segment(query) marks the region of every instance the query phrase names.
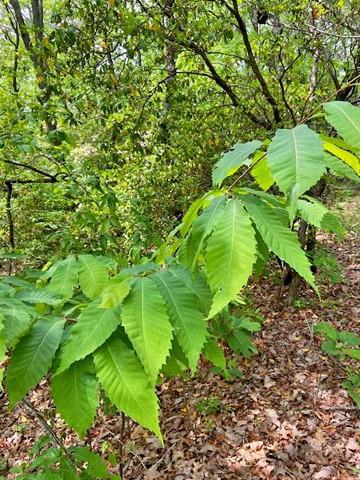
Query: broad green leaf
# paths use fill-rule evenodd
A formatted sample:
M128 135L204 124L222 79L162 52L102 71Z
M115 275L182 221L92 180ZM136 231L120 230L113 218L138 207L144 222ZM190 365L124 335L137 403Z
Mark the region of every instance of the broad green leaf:
M245 317L240 317L238 322L237 323L237 327L244 329L250 332L257 332L261 330L261 324L258 322L253 321Z
M51 365L62 336L64 324L64 320L57 318L47 318L38 320L27 335L21 338L17 344L12 354L9 366L7 370L7 385L9 396L11 407L23 398L31 388L35 387L40 380L47 372Z
M196 217L198 212L203 205L205 201L205 197L201 197L203 198L196 199L190 206L183 217L181 225L179 226L179 230L182 236L185 236L191 227L192 224Z
M353 169L356 173L358 176L360 173L360 162L357 156L347 151L342 149L339 147L328 142L323 143L325 151L329 152L333 155L341 160Z
M27 289L19 291L16 295L16 299L32 304L45 304L55 306L63 302L63 299L57 295L48 291L38 288L40 289Z
M321 223L321 228L330 232L334 233L341 239L343 239L345 234L345 230L343 226L336 215L329 211L324 216Z
M135 354L117 335L112 335L94 354L94 359L97 375L102 386L105 392L111 401L116 407L141 425L147 428L153 432L162 440L162 436L160 430L158 416L158 401L154 389L139 360Z
M247 193L249 193L258 197L264 200L274 207L283 210L286 215L286 212L284 208L285 206L285 202L283 198L258 190L249 188L247 187L243 187L235 190L238 194L243 195Z
M274 183L274 179L272 178L271 173L266 156L265 156L264 152L259 151L254 155L253 160L253 167L251 170L251 174L257 183L263 191L267 191Z
M319 138L324 142L328 142L341 148L356 154L358 150L358 149L350 145L339 137L331 137L323 134L319 134Z
M321 228L323 219L326 213L328 213L328 209L324 205L319 202L313 202L300 199L298 201L298 209L302 217L306 222L319 228Z
M60 295L67 299L72 297L74 288L78 282L78 266L75 257L71 256L65 260L58 263L54 272L51 277L50 283L47 288L50 291Z
M102 300L101 307L106 308L111 308L115 307L124 300L124 299L128 294L130 290L129 278L122 279L118 278L112 278L109 282L104 289L101 295Z
M254 272L254 277L257 278L262 274L268 261L269 257L269 250L266 244L257 229L255 227L255 236L257 252L257 256L256 261L253 268Z
M214 168L212 177L213 185L218 186L222 183L224 179L233 174L248 160L249 156L255 152L261 146L261 142L257 140L255 140L242 144L236 144L231 150L224 154L220 160L216 164Z
M213 200L211 204L197 217L192 226L190 233L185 242L185 249L184 262L190 269L194 270L196 266L197 260L200 253L203 248L205 239L209 236L221 215L223 211L226 201L225 197L221 197Z
M252 272L252 268L256 257L256 251L255 234L249 217L243 206L241 201L237 199L232 199L227 204L222 215L217 224L208 242L206 257L206 265L208 282L214 295L213 303L208 317L212 317L225 307L228 303L236 298L240 290L247 282Z
M151 277L157 285L167 305L169 315L174 328L174 333L189 362L190 367L194 372L207 335L207 329L203 314L199 310L197 297L182 278L177 277L168 271L164 270L155 274Z
M253 196L243 198L247 210L268 247L277 256L287 263L317 291L314 278L310 269L310 265L305 253L302 249L295 233L289 229L285 227L279 219L275 209L259 199Z
M356 174L354 170L342 161L332 155L325 153L324 156L324 162L328 168L332 169L333 171L341 176L347 177L348 178L356 182L356 183L360 183L360 176Z
M79 435L82 438L87 430L91 425L95 416L98 402L98 384L94 372L93 362L91 356L84 359L71 365L69 369L53 377L51 384L51 389L57 410L61 416Z
M346 348L342 349L342 352L348 356L348 357L353 359L356 360L360 360L360 349L350 348Z
M352 146L353 146L360 150L360 108L354 106L347 102L338 101L335 101L324 104L324 109L326 113L326 119L337 131L344 140Z
M107 268L94 257L91 255L79 255L79 280L81 289L88 298L93 299L99 296L102 291L107 283L108 279Z
M68 450L74 458L80 463L86 463L87 466L86 471L88 475L92 478L96 479L115 478L119 478L112 475L107 471L107 467L105 461L100 455L90 451L88 447L72 447Z
M334 341L337 341L338 337L338 331L330 324L326 322L320 322L317 324L315 324L313 328L315 333L319 333L325 336Z
M26 333L29 328L33 320L32 316L30 312L32 307L28 307L18 300L12 298L8 304L1 305L0 309L5 318L4 323L4 330L7 341L9 345L13 346L20 336Z
M213 365L223 370L226 370L226 359L223 350L219 346L215 338L209 337L204 347L203 353L206 359L210 361Z
M155 384L162 366L165 362L170 350L172 335L172 327L169 320L165 303L157 287L150 278L138 278L132 288L130 293L122 305L121 315L122 323L128 336L152 383Z
M305 125L300 125L292 129L287 130L283 129L279 129L273 139L268 149L268 162L272 176L281 191L289 198L295 189L297 197L304 193L319 180L326 170L323 158L323 150L321 142L317 134Z
M257 349L255 345L252 340L251 335L243 329L237 329L232 332L232 334L226 339L230 347L234 352L242 355L246 358L250 358L253 354L257 353Z
M77 322L72 326L69 337L61 349L61 357L60 366L57 372L58 374L69 368L71 364L86 357L88 355L93 352L107 340L120 324L119 312L115 309L105 309L100 307L98 302L93 302L81 314Z
M197 297L198 301L199 308L206 316L208 313L211 305L212 299L211 291L202 272L198 272L194 273L187 269L179 265L173 265L168 270L173 276L177 278L187 286L193 293Z
M305 195L304 196L309 202L303 200L299 200L298 204L300 213L306 221L310 224L327 231L335 233L339 238L343 238L345 232L343 227L340 221L337 216L330 211L318 200L309 196Z

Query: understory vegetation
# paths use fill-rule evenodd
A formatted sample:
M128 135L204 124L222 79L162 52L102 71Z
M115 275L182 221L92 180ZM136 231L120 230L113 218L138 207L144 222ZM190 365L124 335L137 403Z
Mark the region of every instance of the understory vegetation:
M358 197L360 172L360 49L359 6L357 1L293 2L218 0L210 1L35 1L4 0L1 5L0 50L4 60L0 81L0 367L2 414L10 416L20 409L42 427L44 435L33 437L24 461L6 458L0 468L3 478L56 479L139 478L139 472L126 463L126 452L140 458L131 442L137 429L166 451L150 469L144 468L141 479L176 478L156 470L173 447L167 444L166 416L161 416L162 400L171 389L176 406L179 378L184 385L202 381L204 371L230 391L250 380L243 370L262 352L271 316L252 295L264 287L285 328L289 312L319 310L315 320L305 319L312 344L318 342L316 357L341 369L336 387L345 393L350 410L360 406L360 345L358 309L347 323L337 317L337 303L346 303L345 273L331 247L358 239L360 223L350 202ZM274 471L266 452L242 477L229 463L220 477L179 470L177 478L293 478ZM217 391L194 401L194 413L204 419L210 439L214 415L228 415L232 407L223 403ZM320 463L295 478L355 478L358 465L350 458L340 472ZM102 443L93 432L114 419L119 423L114 438L117 450ZM50 420L35 399L37 392L48 397ZM270 404L272 424L280 428L279 415ZM333 323L320 309L334 309ZM312 405L316 408L322 366ZM59 417L66 425L66 431L56 431ZM337 288L334 300L328 294L329 285ZM265 371L265 389L274 385ZM189 434L196 428L189 420ZM289 345L297 336L289 335Z

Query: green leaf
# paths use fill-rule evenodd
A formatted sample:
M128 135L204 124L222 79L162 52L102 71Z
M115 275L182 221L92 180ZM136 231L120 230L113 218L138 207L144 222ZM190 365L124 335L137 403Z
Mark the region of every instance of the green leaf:
M324 104L324 109L326 113L326 119L337 131L346 142L360 150L360 108L354 106L347 102L338 101L334 101Z
M91 356L75 363L67 370L53 377L51 384L52 395L54 399L57 410L65 421L78 433L81 438L84 437L85 433L92 423L95 416L98 402L98 395L97 380L94 374L93 362Z
M101 295L102 300L101 307L106 308L111 308L115 307L123 301L128 294L130 290L129 278L122 279L118 278L112 278L109 282L104 289Z
M138 278L132 288L130 293L123 304L121 314L122 323L129 338L149 377L154 385L162 366L165 362L170 350L172 337L172 327L169 320L165 303L157 287L150 278Z
M63 302L63 299L57 295L53 293L49 292L44 289L25 289L20 291L16 294L16 298L25 302L32 304L44 304L48 305L55 306Z
M336 173L360 184L360 176L356 174L354 170L343 162L337 158L325 152L324 157L324 161L325 165Z
M240 317L242 318L239 318L237 323L237 327L240 328L244 329L250 332L257 332L261 330L261 324L258 322L253 321L245 317Z
M72 255L65 260L58 263L54 272L51 277L50 283L47 288L50 291L58 294L62 296L67 299L72 297L74 288L78 282L78 267L76 259Z
M112 334L120 324L119 311L112 309L105 309L100 307L98 302L93 302L81 314L78 320L71 329L70 335L61 349L61 359L60 366L57 373L60 373L67 369L73 363L84 358L88 355L93 352L105 342Z
M336 234L340 239L343 239L345 234L345 230L343 226L336 215L335 215L330 211L325 214L321 223L321 228L330 232L332 232Z
M197 298L198 302L199 309L206 315L208 314L211 304L212 300L212 295L210 289L202 272L198 272L194 273L187 269L179 265L172 265L168 270L173 276L177 278L189 288Z
M79 280L81 289L88 298L93 299L99 296L102 291L107 283L108 279L107 268L94 257L91 255L79 255Z
M360 173L360 163L358 158L353 154L329 142L324 142L323 146L325 150L341 160L355 171L358 176Z
M7 341L9 345L13 346L17 342L18 338L25 334L30 327L33 320L32 316L30 313L30 308L34 308L25 305L21 302L15 299L11 299L11 303L3 305L1 305L0 309L5 318L4 323L4 330Z
M257 352L256 346L253 342L249 333L242 329L235 329L232 333L227 339L227 341L230 347L235 353L243 355L246 358L251 358L251 356Z
M248 160L249 156L255 152L261 146L261 142L257 140L255 140L242 144L236 144L229 152L225 153L215 166L212 177L213 185L218 186L221 184L224 179L233 174Z
M343 351L342 352L348 356L348 357L356 360L360 360L360 349L350 348L345 348L341 350Z
M162 436L160 430L158 416L158 401L154 389L139 360L135 354L116 334L109 339L94 353L94 359L97 375L105 392L113 404L120 410L140 424L153 432L162 440Z
M284 226L275 209L259 199L253 196L243 197L246 208L250 215L263 239L271 251L280 258L287 263L317 291L314 278L310 269L310 265L305 253L301 247L296 234L292 231Z
M330 339L334 341L337 341L338 337L338 331L330 324L326 322L319 322L318 324L314 325L314 331L315 333L319 333Z
M45 319L41 319L35 323L30 332L18 342L12 354L9 366L7 370L7 385L9 396L11 406L22 399L30 389L34 387L47 372L51 365L62 336L64 324L64 320L57 318L49 318Z
M215 338L209 336L206 343L204 348L203 353L206 359L210 361L214 366L226 371L226 359L223 350L219 346Z
M297 197L304 193L319 180L326 170L323 158L323 150L321 142L317 134L305 125L300 125L290 130L280 129L279 128L268 149L268 162L272 176L275 180L281 191L289 198L296 188Z
M88 447L71 447L69 450L70 454L80 463L86 463L87 465L86 471L93 479L98 478L102 479L109 478L115 478L107 471L107 467L105 461L100 455L90 451Z
M211 236L208 242L206 257L206 266L209 285L215 295L213 301L209 316L212 317L225 307L229 302L235 299L240 290L247 282L252 272L252 267L255 261L256 255L256 247L254 230L249 217L245 210L241 201L237 199L232 199L227 204L222 215Z
M185 245L184 263L191 269L195 269L198 257L203 247L205 239L209 236L221 215L223 211L226 201L225 197L221 197L213 200L209 206L205 208L202 214L196 218L193 224L189 235L186 240Z
M157 285L167 305L169 315L174 328L175 335L189 362L190 367L194 372L207 335L207 329L204 317L198 306L198 299L183 279L174 275L169 271L164 270L155 274L151 277Z
M251 174L257 183L263 191L267 191L274 183L274 179L272 178L270 169L268 163L267 159L264 153L259 151L254 155L253 160L253 167L251 170Z
M323 219L325 214L329 212L325 206L319 202L313 202L300 199L298 201L298 208L299 212L302 217L306 222L319 228L321 228Z

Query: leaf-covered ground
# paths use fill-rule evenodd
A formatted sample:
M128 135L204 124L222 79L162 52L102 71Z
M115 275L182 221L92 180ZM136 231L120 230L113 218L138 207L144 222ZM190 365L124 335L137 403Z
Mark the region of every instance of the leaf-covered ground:
M360 308L358 303L360 274L359 236L351 231L343 244L332 238L324 238L327 248L335 254L342 268L343 276L341 283L334 284L323 281L321 306L311 290L300 288L298 299L292 307L278 304L273 279L262 280L249 291L255 308L259 308L265 320L262 331L255 337L259 353L251 360L239 360L239 367L244 373L244 378L228 382L210 372L210 365L203 363L196 378L172 380L159 387L162 409L162 424L166 448L161 448L158 441L142 428L130 424L131 438L127 435L124 441L125 464L123 477L129 480L242 479L246 480L269 479L336 479L347 480L359 478L360 464L359 412L340 385L346 373L340 363L328 357L320 351L320 338L312 333L312 325L320 321L328 321L339 328L360 332ZM9 467L29 460L28 452L35 439L43 434L41 428L26 410L19 407L9 414L6 396L0 398L0 449L2 474L7 478L14 478L8 471ZM114 449L117 453L120 424L119 415L100 418L90 431L91 447L107 455ZM44 382L28 397L64 438L67 445L80 442L54 414L47 386Z

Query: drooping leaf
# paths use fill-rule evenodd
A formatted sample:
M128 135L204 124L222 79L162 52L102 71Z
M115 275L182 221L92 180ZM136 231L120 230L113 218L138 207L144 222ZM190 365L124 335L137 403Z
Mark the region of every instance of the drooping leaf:
M274 179L272 178L271 173L265 153L259 151L254 155L253 160L253 167L251 170L251 174L257 183L263 191L267 191L274 183Z
M120 319L118 310L114 309L105 309L100 307L98 302L93 302L82 312L77 322L72 327L69 336L67 340L61 349L61 357L60 366L57 372L58 374L69 368L71 364L86 357L88 355L93 352L107 340L120 324Z
M94 373L94 369L91 356L84 359L71 365L69 369L53 377L51 384L52 395L54 399L57 410L61 416L79 435L82 438L94 419L98 402L98 393L97 380Z
M341 160L346 164L352 168L356 173L358 176L360 173L360 162L358 157L351 153L329 142L324 142L323 144L325 150Z
M319 202L307 201L299 198L298 203L298 209L301 215L306 221L306 222L321 229L322 221L326 213L328 213L328 209L324 205Z
M189 235L186 240L184 251L186 252L184 255L184 262L190 269L194 270L195 269L198 257L204 245L204 241L210 234L214 226L220 217L224 208L226 201L225 197L218 197L212 201L210 205L197 217L193 224Z
M15 348L12 354L9 366L7 370L7 385L9 396L11 407L24 397L28 391L36 385L47 372L50 367L57 349L59 345L63 330L65 320L51 317L46 319L41 319L36 322L28 334L20 339Z
M324 162L328 168L332 170L336 173L347 178L348 178L357 183L360 183L360 176L356 174L354 170L346 164L337 158L332 155L325 153L324 158Z
M203 353L206 359L210 361L214 366L226 371L226 359L224 353L222 349L218 344L215 338L209 336L206 343L204 348Z
M59 262L53 274L52 274L50 282L47 288L50 291L60 295L66 298L71 298L73 294L73 288L77 285L78 281L78 266L75 257L71 256L66 259L66 260Z
M178 278L168 271L164 270L153 275L152 278L158 287L167 305L169 315L174 328L174 333L189 362L190 367L194 372L207 335L207 329L203 314L199 310L197 298L193 292L180 277Z
M283 225L276 212L272 207L254 196L248 196L243 199L245 206L263 239L271 251L280 258L287 263L317 291L314 278L310 269L310 265L305 253L302 249L295 233Z
M72 447L68 450L74 458L80 463L85 463L87 467L86 468L86 472L90 477L95 479L118 478L112 475L108 472L106 464L104 460L100 455L93 452L87 447Z
M295 190L297 197L304 193L319 180L325 171L325 165L323 159L323 148L317 134L305 125L300 125L292 129L287 130L283 129L279 129L276 133L268 149L268 162L272 176L283 193L289 198Z
M212 297L210 289L202 272L193 273L189 270L179 265L173 265L168 270L173 276L177 278L187 286L193 293L197 297L199 308L206 316L209 311L211 305Z
M242 202L237 199L232 199L227 204L222 215L211 236L208 242L206 257L206 265L208 281L214 295L213 303L210 312L209 317L213 316L226 306L229 302L235 299L240 290L247 282L251 274L256 255L256 247L254 230L249 217L243 206Z
M224 179L233 174L248 160L249 156L255 152L261 146L261 142L257 140L254 140L249 142L241 144L237 144L229 151L222 156L222 157L217 163L214 168L212 177L213 185L218 186L221 184Z
M242 329L235 329L227 339L227 341L230 347L234 352L242 355L246 358L250 358L253 354L257 353L257 349L255 345L252 340L251 335L246 331Z
M137 279L130 292L123 304L121 312L122 323L128 336L152 383L154 384L170 350L172 335L172 327L169 320L165 303L157 287L151 279L142 277Z
M360 150L360 108L354 106L347 102L337 101L324 103L324 109L326 113L326 119L337 131L344 140L352 146L353 146Z
M329 211L324 216L321 223L321 228L330 232L334 233L341 239L343 239L345 234L345 230L343 226L336 215Z
M92 255L79 255L79 278L80 286L85 295L90 299L94 299L99 296L102 291L107 283L108 279L107 268L101 263Z
M116 407L141 425L147 428L153 432L162 440L159 424L158 415L158 401L154 389L139 360L133 351L121 340L116 333L110 338L94 353L94 359L97 375L104 390L111 401Z

